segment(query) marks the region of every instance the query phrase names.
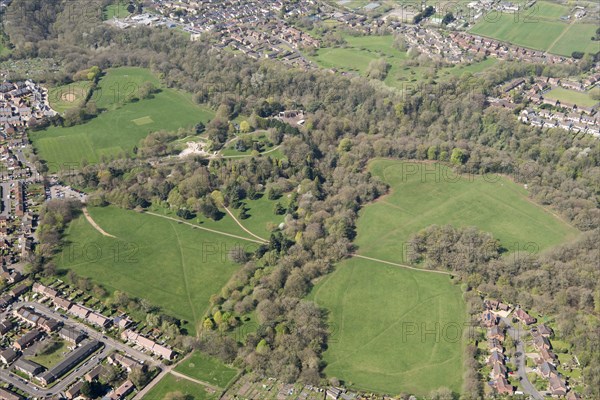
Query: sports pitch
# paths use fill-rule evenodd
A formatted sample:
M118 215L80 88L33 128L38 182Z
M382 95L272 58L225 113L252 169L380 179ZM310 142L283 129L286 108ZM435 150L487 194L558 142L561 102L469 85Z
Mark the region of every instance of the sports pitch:
M191 127L200 121L207 122L214 114L210 109L195 105L190 94L168 88L162 87L160 92L147 99L125 103L124 99L135 92L141 83L148 81L159 84L149 70L139 68L118 68L107 72L106 76L101 79L98 90L92 95L92 100L96 101L99 108L107 110L83 124L66 128L60 127L51 127L45 130L30 133L30 138L40 158L47 161L52 173L66 165L80 165L83 159L90 163L100 162L102 155L107 157L123 154L130 154L134 146L138 145L140 140L152 132L160 130L174 131L180 128Z

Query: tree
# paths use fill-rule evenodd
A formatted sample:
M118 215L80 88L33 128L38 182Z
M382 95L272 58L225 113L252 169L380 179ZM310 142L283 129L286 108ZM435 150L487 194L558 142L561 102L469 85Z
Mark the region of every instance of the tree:
M450 162L456 165L461 165L466 161L467 157L462 149L458 148L454 148L451 155L450 160Z
M245 120L240 123L240 132L243 133L248 133L251 131L251 127L247 120Z
M132 14L136 11L136 7L133 3L129 3L129 6L128 4L127 9L128 13Z

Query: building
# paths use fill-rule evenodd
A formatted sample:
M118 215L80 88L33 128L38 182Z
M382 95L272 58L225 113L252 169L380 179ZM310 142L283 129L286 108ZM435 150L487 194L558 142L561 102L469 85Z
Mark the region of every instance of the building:
M94 368L84 375L84 379L88 382L91 382L95 380L99 377L103 370L103 369L102 365L99 365Z
M48 287L36 282L36 283L33 284L32 290L34 293L38 293L44 296L45 296L49 297L53 299L58 295L58 291L52 288Z
M140 335L136 332L132 330L128 329L122 332L121 336L123 340L131 342L140 346L147 350L148 350L161 357L170 360L174 358L175 354L172 350L165 346L157 343L151 340Z
M74 304L70 301L61 297L55 297L53 300L54 303L57 308L60 308L66 311Z
M538 350L545 349L549 350L551 347L550 341L545 337L543 336L538 336L533 339L533 344Z
M536 322L536 318L532 317L522 309L519 309L515 311L515 317L520 321L526 325L530 325Z
M90 312L86 319L89 323L96 325L102 328L106 328L111 322L111 320L101 314L93 312Z
M70 353L65 359L51 369L47 371L38 378L43 385L48 385L61 377L94 352L103 345L98 341L93 340L84 344Z
M3 388L0 388L0 400L21 400L24 398L23 397L8 390Z
M545 362L540 365L539 370L541 376L547 379L548 379L553 376L557 376L557 371L554 365L551 364L547 362Z
M44 369L44 367L37 363L26 359L23 356L14 363L14 367L18 370L26 374L30 377L34 377L41 373Z
M133 391L134 387L133 383L129 380L127 380L113 392L108 395L108 399L113 400L120 400L124 398L130 393Z
M18 350L22 350L28 347L29 346L42 335L40 331L36 329L33 329L22 336L13 343L13 347Z
M84 382L80 381L78 381L69 388L65 393L66 398L70 400L73 399L77 398L81 393L81 389L84 384Z
M0 361L7 365L14 361L18 356L18 353L12 348L8 348L0 352Z
M25 284L22 284L17 286L10 291L8 293L14 297L14 298L18 298L19 297L30 289L29 285Z
M37 312L33 309L23 307L19 309L14 311L14 315L23 321L35 327L37 327L49 333L56 331L60 327L61 323L55 320Z
M567 391L565 381L560 378L557 376L552 376L549 380L549 390L552 394L554 396L562 396L566 395Z
M133 368L141 365L137 361L128 356L117 353L108 357L108 362L114 365L118 365L125 369L128 373L132 371Z
M500 341L504 341L505 337L503 330L503 329L496 325L488 329L488 333L487 335L489 339L496 339Z
M4 320L0 322L0 334L4 335L5 334L11 330L14 326L14 325L11 321L7 320Z
M75 346L81 342L87 337L84 333L72 327L68 326L64 326L58 331L58 335L63 339Z
M481 319L482 323L483 326L489 328L495 325L497 325L498 319L498 318L495 314L488 310L487 310L482 313Z
M507 394L512 395L514 391L513 385L512 387L505 377L500 377L494 382L494 386L499 394Z
M68 312L81 319L86 319L89 314L91 310L85 307L81 306L77 304L73 304L68 310Z
M549 337L552 336L553 332L553 331L551 328L544 324L539 324L541 325L538 325L537 329L539 333L540 334L545 337Z

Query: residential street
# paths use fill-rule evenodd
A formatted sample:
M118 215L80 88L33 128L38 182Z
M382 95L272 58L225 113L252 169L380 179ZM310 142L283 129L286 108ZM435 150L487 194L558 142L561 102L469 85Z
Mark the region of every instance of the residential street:
M517 328L513 327L512 323L509 318L500 318L506 325L508 334L513 340L516 345L516 351L519 356L513 358L514 365L517 365L517 371L523 391L525 394L529 395L536 400L543 400L543 398L532 383L528 379L526 372L526 359L524 343L524 339L528 333L522 329L517 325Z

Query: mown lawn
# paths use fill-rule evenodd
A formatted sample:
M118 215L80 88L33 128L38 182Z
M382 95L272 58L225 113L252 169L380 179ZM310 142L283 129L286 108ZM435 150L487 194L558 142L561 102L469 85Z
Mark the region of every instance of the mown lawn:
M196 352L177 365L175 371L196 379L221 388L226 388L233 378L237 375L238 371L225 365L221 362L213 358L206 356L199 352Z
M463 354L462 330L466 319L466 311L459 287L451 284L449 276L405 269L376 262L353 258L340 263L335 270L314 288L310 298L329 311L331 333L324 359L327 365L324 371L328 377L336 377L348 385L364 390L390 394L409 393L423 396L433 390L443 386L459 392L461 387Z
M151 389L149 393L144 396L144 400L163 400L167 394L178 392L190 400L213 400L217 398L217 394L211 394L207 393L203 386L183 378L176 377L171 374L167 374L155 387Z
M58 268L64 270L69 269L102 285L111 293L117 289L139 298L143 298L158 306L166 313L182 319L187 322L186 326L192 335L207 309L211 295L219 292L238 266L229 260L228 251L234 247L252 243L205 231L159 217L111 207L89 209L92 218L104 230L117 238L103 236L82 216L72 222L66 232L66 245L57 259Z
M133 102L123 103L131 93L137 93L141 81L158 82L148 70L137 68L120 68L111 70L101 79L98 90L94 92L92 98L100 108L108 110L83 124L66 128L60 127L51 127L45 130L31 133L30 137L39 156L48 163L50 171L54 172L69 165L80 166L84 160L90 163L100 162L103 156L108 157L125 154L130 154L139 141L150 133L159 130L173 131L182 128L191 127L201 121L205 122L213 117L213 112L207 108L194 104L190 94L160 86L161 91L151 98Z
M544 208L529 200L525 189L506 178L495 175L483 176L467 174L457 176L450 168L440 164L415 163L380 159L370 162L369 170L391 186L390 193L363 209L357 224L358 235L355 241L360 254L395 262L404 262L403 250L410 236L422 229L433 224L451 224L457 226L475 226L481 230L492 233L508 251L539 251L573 238L578 234L578 230L560 220Z
M561 87L557 87L544 94L544 97L555 100L558 100L564 103L575 104L579 106L583 106L590 107L595 105L599 102L592 98L589 93L566 89Z

